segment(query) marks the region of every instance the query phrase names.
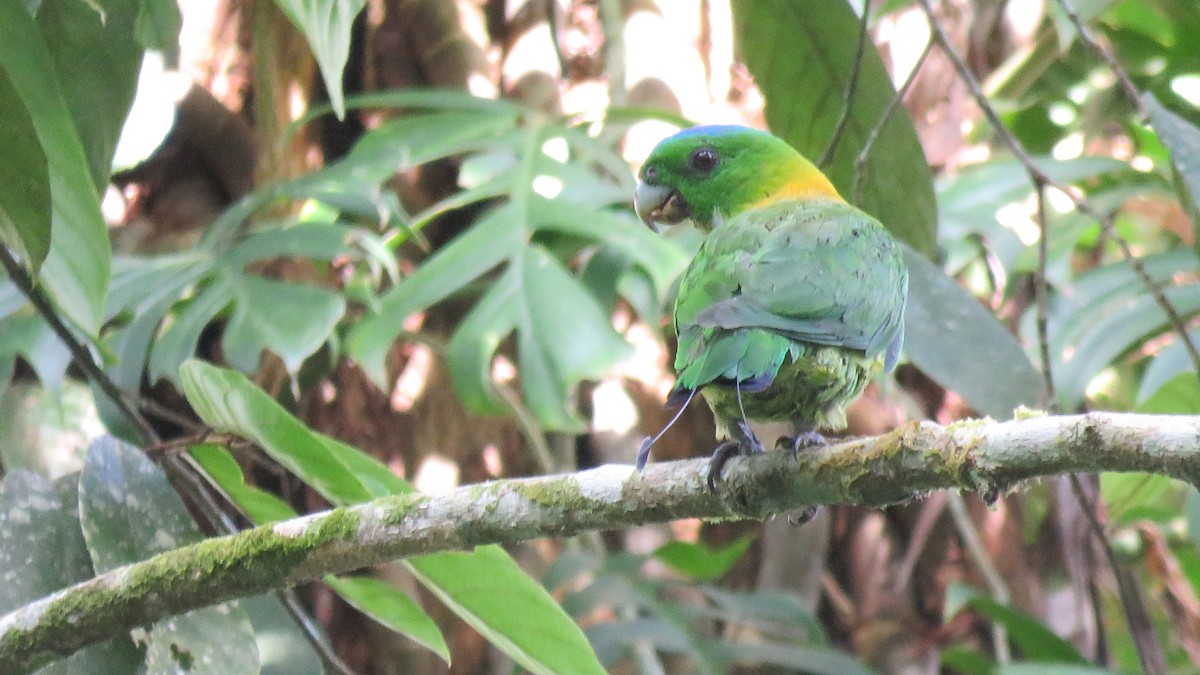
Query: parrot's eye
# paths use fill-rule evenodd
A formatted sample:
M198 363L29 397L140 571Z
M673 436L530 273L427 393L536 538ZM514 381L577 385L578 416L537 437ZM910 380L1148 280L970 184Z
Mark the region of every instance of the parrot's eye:
M710 147L700 147L691 152L688 158L688 165L691 170L701 174L708 174L716 167L719 161L719 155L716 150Z

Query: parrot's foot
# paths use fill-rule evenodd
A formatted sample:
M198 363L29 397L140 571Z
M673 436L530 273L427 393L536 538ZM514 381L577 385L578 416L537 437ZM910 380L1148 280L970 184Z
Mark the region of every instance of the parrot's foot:
M816 505L810 505L789 513L787 516L789 524L796 527L803 526L812 520L819 513L820 507Z
M790 450L794 459L797 459L802 451L808 448L826 445L826 440L823 435L814 430L808 430L798 433L795 437L785 436L779 438L776 443L776 450Z
M739 421L737 425L742 437L738 440L726 440L719 444L712 454L709 471L707 475L707 483L710 489L714 491L721 478L724 465L735 456L758 454L766 451L764 446L745 421Z

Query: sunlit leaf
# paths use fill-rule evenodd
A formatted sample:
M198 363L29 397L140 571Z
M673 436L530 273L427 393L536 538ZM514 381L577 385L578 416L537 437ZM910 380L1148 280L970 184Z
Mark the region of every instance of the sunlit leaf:
M306 38L312 50L322 75L331 104L339 119L344 117L345 111L342 77L349 56L353 21L365 5L365 0L276 0L276 4Z

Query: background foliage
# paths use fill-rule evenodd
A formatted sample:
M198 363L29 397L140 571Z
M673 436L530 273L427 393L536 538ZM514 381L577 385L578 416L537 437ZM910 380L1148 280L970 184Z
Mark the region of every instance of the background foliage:
M841 191L905 241L912 280L904 366L853 409L851 433L879 433L912 418L1008 417L1017 406L1200 414L1200 267L1196 232L1200 181L1200 9L1190 0L619 2L292 2L220 6L166 0L0 2L0 192L0 233L7 276L0 279L0 523L3 612L105 570L226 530L418 488L629 461L641 437L664 422L672 287L698 242L693 232L649 233L629 212L632 170L655 140L692 120L764 125L821 164ZM1109 475L1050 481L1007 495L937 495L883 512L828 508L811 525L680 523L596 537L435 555L164 621L46 668L58 672L486 672L513 663L532 672L979 672L1200 667L1200 498L1193 487L1148 475ZM658 445L663 458L708 453L712 424L699 408Z

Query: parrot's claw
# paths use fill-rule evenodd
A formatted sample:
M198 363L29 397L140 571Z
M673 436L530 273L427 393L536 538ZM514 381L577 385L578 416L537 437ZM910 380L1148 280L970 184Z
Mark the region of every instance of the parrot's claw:
M827 441L821 434L814 430L809 430L799 433L795 437L787 436L781 437L776 441L776 450L790 450L794 459L798 460L800 452L808 448L825 445Z
M726 440L719 444L714 451L710 460L710 465L706 481L709 489L715 492L724 466L730 459L740 453L741 449L741 443L733 440Z
M743 436L742 441L739 445L744 451L744 454L757 454L765 452L765 447L754 432L750 428L748 424L745 420L738 420L737 425Z
M742 438L738 440L729 439L720 443L714 451L710 461L710 467L707 476L707 483L710 489L715 491L717 485L720 481L724 466L733 456L759 454L765 451L765 447L755 434L751 431L745 422L738 422L738 426L742 433Z
M819 513L820 507L816 505L810 505L789 513L787 517L789 524L796 527L803 526L812 520Z

